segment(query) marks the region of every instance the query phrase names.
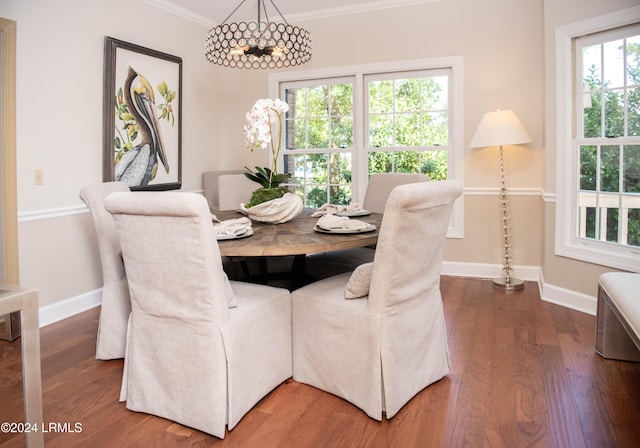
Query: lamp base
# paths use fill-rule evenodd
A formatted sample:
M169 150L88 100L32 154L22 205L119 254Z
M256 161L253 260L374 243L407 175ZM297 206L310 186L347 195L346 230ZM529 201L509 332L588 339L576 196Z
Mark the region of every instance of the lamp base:
M501 277L495 278L492 282L493 286L499 289L510 290L519 290L524 288L524 281L520 279L512 277L506 278L508 277Z

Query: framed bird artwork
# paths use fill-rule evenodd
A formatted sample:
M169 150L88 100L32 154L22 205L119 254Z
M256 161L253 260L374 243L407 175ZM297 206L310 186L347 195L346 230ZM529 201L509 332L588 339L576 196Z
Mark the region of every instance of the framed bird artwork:
M105 72L103 99L103 181L123 181L133 190L165 190L181 188L181 116L182 62L181 58L105 36L104 60Z

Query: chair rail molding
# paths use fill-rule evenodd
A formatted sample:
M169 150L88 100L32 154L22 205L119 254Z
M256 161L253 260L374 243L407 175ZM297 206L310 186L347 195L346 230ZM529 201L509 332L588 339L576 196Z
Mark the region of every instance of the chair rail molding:
M557 286L545 283L541 266L514 266L514 271L517 276L527 281L537 282L542 300L595 316L597 300L595 296L591 296ZM50 324L100 305L101 301L101 289L97 289L41 308L40 315L41 326ZM475 278L493 278L503 269L500 264L488 264L442 261L442 275ZM65 217L88 213L88 208L83 205L19 213L18 222L24 222ZM540 196L544 202L556 203L556 193L545 193L543 189L537 188L509 188L510 195L517 196ZM499 188L465 188L463 194L471 196L499 196L500 192ZM204 194L201 190L194 193Z
M465 187L463 193L466 196L499 196L501 191L499 187L485 187L481 188L471 187ZM539 196L544 199L548 196L541 188L518 188L508 187L508 196Z
M72 206L68 207L64 207L26 212L18 213L18 221L19 223L65 217L81 214L90 212L86 206Z
M43 220L55 218L69 217L70 216L89 213L89 209L84 205L79 205L38 210L18 213L18 223ZM192 191L197 194L203 194L203 190Z

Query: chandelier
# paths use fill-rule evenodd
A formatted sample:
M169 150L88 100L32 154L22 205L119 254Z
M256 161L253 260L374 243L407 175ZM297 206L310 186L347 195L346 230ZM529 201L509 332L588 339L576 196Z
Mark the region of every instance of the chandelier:
M239 22L228 22L232 15L247 1L243 0L222 23L208 31L205 43L205 55L210 62L227 67L253 69L281 68L303 64L310 60L312 47L310 33L306 30L297 26L290 25L278 9L273 0L269 0L284 22L270 22L264 0L257 0L257 21Z

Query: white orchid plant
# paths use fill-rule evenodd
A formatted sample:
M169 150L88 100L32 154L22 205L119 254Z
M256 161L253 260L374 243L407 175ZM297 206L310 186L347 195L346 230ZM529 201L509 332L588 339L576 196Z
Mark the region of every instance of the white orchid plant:
M277 174L277 167L278 158L281 147L283 134L282 120L284 115L289 109L288 104L282 100L266 98L257 100L253 106L246 114L247 123L244 127L245 148L250 151L257 149L266 149L270 147L272 158L272 168L255 167L255 171L245 167L248 172L244 175L251 180L258 183L266 190L277 188L291 177L287 174ZM277 133L277 140L273 137L274 129Z

